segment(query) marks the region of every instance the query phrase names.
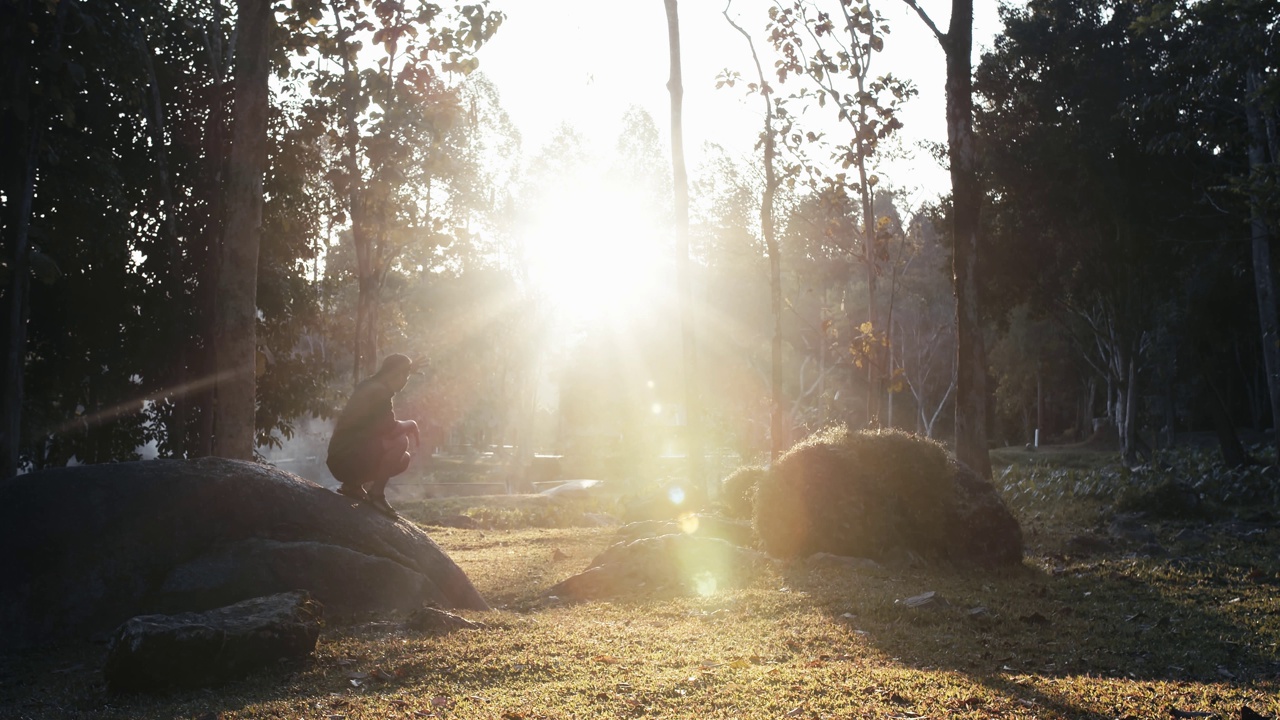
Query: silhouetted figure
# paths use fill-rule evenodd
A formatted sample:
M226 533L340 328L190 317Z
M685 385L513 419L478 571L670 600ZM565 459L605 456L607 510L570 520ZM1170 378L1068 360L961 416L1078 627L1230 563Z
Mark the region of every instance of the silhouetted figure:
M418 374L418 366L404 354L394 354L385 358L377 373L358 384L337 421L328 449L327 466L341 485L338 492L348 497L365 502L387 515L396 516L396 511L386 502L385 489L390 479L406 470L410 460L409 437L413 437L415 450L420 444L419 428L415 420L396 420L392 402L393 396L405 386L410 375Z

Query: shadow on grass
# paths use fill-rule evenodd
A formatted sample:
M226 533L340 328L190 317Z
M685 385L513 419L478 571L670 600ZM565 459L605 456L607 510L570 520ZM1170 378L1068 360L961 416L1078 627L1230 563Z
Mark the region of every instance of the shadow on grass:
M1280 563L1274 551L1280 530L1273 528L1248 534L1210 529L1196 549L1169 543L1173 551L1154 558L1117 551L1093 557L1038 556L1028 559L1023 568L990 574L968 574L951 571L902 573L887 581L843 578L832 572L813 576L808 589L836 623L850 625L877 650L917 670L954 670L998 694L1069 717L1117 717L1115 713L1089 708L1072 689L1074 683L1155 684L1165 687L1193 684L1252 689L1273 693L1280 680L1280 625L1275 598L1280 581ZM908 608L903 599L933 591L934 602ZM1160 533L1168 540L1178 528L1165 528Z

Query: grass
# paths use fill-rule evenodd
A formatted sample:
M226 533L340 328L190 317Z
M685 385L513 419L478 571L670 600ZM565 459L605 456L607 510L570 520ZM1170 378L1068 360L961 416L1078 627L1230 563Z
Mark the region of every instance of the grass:
M596 528L478 530L432 528L432 535L466 571L497 610L467 615L489 627L436 638L402 629L391 616L330 623L313 658L216 689L151 696L112 696L103 690L100 672L102 647L74 647L4 660L0 667L0 718L301 718L329 720L368 718L910 718L1142 718L1168 716L1170 708L1236 718L1244 705L1267 717L1280 717L1280 558L1280 525L1242 524L1222 509L1215 522L1172 520L1151 523L1167 553L1149 558L1122 544L1096 555L1072 554L1069 539L1106 521L1099 495L1043 492L1056 486L1042 478L1014 504L1028 538L1024 566L994 575L904 567L868 572L775 563L744 589L697 598L645 597L570 605L545 597L545 588L586 566L613 539L613 530ZM940 608L910 608L897 601L931 590L946 601Z

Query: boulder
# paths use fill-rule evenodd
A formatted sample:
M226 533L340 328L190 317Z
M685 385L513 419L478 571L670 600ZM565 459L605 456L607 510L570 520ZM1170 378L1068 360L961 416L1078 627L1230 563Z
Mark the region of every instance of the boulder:
M751 577L764 557L758 553L738 547L724 540L683 534L668 534L615 544L596 557L585 571L564 580L551 588L548 594L576 599L589 599L644 594L656 591L707 594L718 589L738 586Z
M881 562L900 557L918 557L931 562L987 566L1019 563L1023 548L1021 529L992 484L949 456L939 443L899 431L853 432L837 426L793 446L757 484L754 525L766 552L781 557L806 556L816 552L867 558Z
M407 520L386 517L307 480L265 465L214 458L194 460L162 460L53 469L21 476L0 485L0 578L0 649L22 648L60 640L76 640L111 631L131 616L203 611L260 596L304 588L333 612L412 610L430 602L444 608L489 609L466 575L422 530Z
M319 632L320 606L304 591L294 591L244 601L206 612L139 616L128 620L115 631L109 644L103 675L110 690L117 691L149 691L173 687L192 688L214 685L240 678L282 659L305 657L314 651Z

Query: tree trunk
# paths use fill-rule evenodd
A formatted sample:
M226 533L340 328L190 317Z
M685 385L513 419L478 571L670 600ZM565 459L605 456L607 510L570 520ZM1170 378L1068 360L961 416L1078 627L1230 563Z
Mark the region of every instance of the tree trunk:
M1254 280L1261 328L1261 342L1272 417L1273 442L1280 453L1280 324L1270 251L1270 235L1263 207L1263 202L1257 183L1266 163L1267 147L1267 134L1257 96L1261 85L1258 69L1250 67L1246 75L1246 94L1245 107L1250 140L1248 152L1249 165L1252 177L1249 196L1251 237Z
M782 299L779 246L775 235L774 208L777 185L775 162L776 150L776 139L773 128L773 106L769 95L767 82L750 34L730 19L727 5L724 14L730 25L746 38L756 70L761 94L765 108L763 136L763 150L765 181L760 211L761 226L769 261L771 309L773 321L773 335L771 341L771 401L770 424L770 460L775 462L789 443L783 420L782 367ZM820 366L818 378L824 377L824 370Z
M263 181L267 158L267 128L269 52L274 20L272 4L267 0L240 0L238 7L232 137L227 180L227 220L218 259L217 306L215 316L214 348L216 401L213 454L229 458L252 460L255 446L256 286L262 215Z
M991 467L987 444L986 358L979 306L977 264L981 192L977 173L978 153L973 133L971 61L973 0L953 0L950 24L944 44L946 55L946 107L948 134L948 152L953 193L953 274L957 308L957 368L955 442L957 458L983 477L991 478Z
M198 276L192 299L193 330L186 339L186 353L190 366L190 375L200 379L194 388L191 406L197 411L188 442L188 457L206 457L213 454L216 367L212 344L215 331L219 268L216 260L219 256L225 222L223 186L226 153L224 100L226 80L225 57L222 40L222 2L214 2L212 20L203 31L211 78L211 97L203 147L202 190L208 206L202 236L192 238L189 266L197 269Z
M688 183L683 146L682 119L682 105L683 95L678 7L677 0L664 0L668 24L670 64L669 90L671 106L672 161L678 273L677 283L681 318L686 425L685 443L691 484L698 485L703 481L701 422L701 409L698 387L692 288L692 265L689 256L689 210Z

